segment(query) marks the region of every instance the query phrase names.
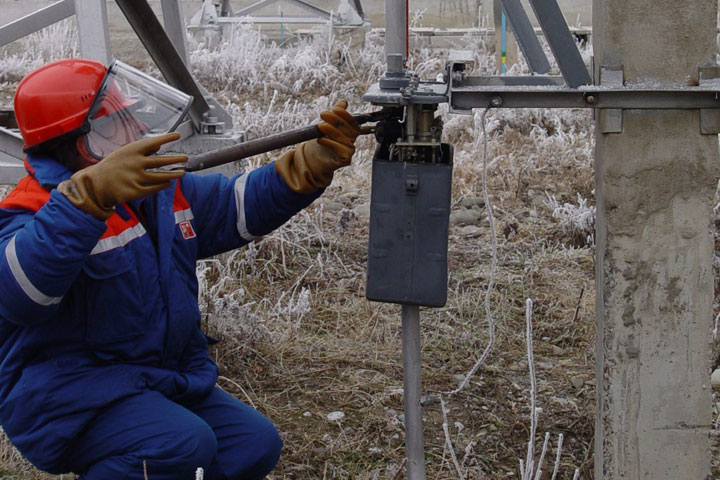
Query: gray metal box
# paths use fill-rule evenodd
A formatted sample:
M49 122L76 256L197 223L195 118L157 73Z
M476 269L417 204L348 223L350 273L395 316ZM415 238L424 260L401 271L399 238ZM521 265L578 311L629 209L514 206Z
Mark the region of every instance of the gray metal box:
M452 162L443 164L410 163L375 160L373 164L372 177L371 204L366 296L369 300L402 304L438 307L445 305L447 298L447 252L451 189ZM443 145L445 159L452 157L451 146Z

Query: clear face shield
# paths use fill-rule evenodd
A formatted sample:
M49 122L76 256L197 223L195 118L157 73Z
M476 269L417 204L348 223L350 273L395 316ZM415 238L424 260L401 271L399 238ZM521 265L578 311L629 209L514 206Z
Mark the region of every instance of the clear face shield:
M165 134L173 131L184 118L194 98L120 61L114 61L108 70L89 109L86 119L89 130L84 137L86 147L89 154L99 160L121 147L144 137Z

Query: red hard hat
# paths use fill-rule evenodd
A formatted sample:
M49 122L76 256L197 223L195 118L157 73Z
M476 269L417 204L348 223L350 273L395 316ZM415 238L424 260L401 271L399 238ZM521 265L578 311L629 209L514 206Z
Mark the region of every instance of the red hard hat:
M86 120L87 114L108 69L102 63L85 59L63 59L48 64L35 70L22 79L16 91L14 101L15 116L24 141L25 150L77 130L84 134L88 128ZM116 88L115 91L107 92L107 96L119 96L114 104L119 109L130 105L135 102L124 97ZM106 115L111 112L98 112L97 116Z

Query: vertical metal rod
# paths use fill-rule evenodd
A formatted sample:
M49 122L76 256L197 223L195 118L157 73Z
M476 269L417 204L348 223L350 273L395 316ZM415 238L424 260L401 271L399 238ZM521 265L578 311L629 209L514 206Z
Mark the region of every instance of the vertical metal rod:
M106 0L75 0L75 8L81 55L85 58L93 59L102 63L108 66L112 59L112 55L110 43Z
M402 55L403 65L407 59L406 32L407 19L406 16L406 2L402 0L385 0L386 19L385 40L385 50L386 58L390 55Z
M405 59L407 60L409 57L409 43L410 39L409 34L409 0L405 0L405 30L404 28L405 35Z
M421 378L421 353L419 307L412 305L402 305L402 334L403 368L404 401L407 473L407 480L426 480L422 413L421 402L422 387Z
M405 141L411 144L415 142L415 134L417 129L416 122L417 105L409 105L404 109L406 110L405 131Z
M187 49L186 31L182 7L180 0L161 0L162 13L165 30L172 43L175 47L178 54L185 64L189 64Z

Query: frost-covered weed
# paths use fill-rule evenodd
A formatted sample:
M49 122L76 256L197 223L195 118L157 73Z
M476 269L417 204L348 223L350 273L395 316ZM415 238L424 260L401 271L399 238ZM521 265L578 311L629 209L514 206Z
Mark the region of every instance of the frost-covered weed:
M274 43L268 43L256 26L248 24L240 24L228 29L217 47L209 50L202 44L190 54L190 62L196 75L207 85L229 92L238 97L264 89L269 84L274 84L280 89L292 94L301 94L313 89L326 89L341 77L337 67L331 62L322 38L315 37L309 40L302 39L291 48L282 48Z
M66 58L79 57L79 48L77 31L73 22L68 19L53 24L20 40L21 44L19 53L9 53L7 49L0 60L0 81L11 82L17 82L29 72L51 61Z
M554 195L548 195L547 204L553 211L553 218L557 219L563 232L572 238L578 240L583 245L593 246L595 243L595 229L596 207L588 205L588 200L584 198L578 193L577 196L577 204L567 203L560 204Z
M310 292L309 288L303 287L297 295L293 294L288 300L286 304L282 305L279 309L279 314L285 317L292 322L298 324L303 320L304 320L311 310L310 296Z
M199 306L209 332L227 339L235 340L246 346L250 345L259 340L268 340L270 336L269 331L265 325L265 319L252 306L252 302L245 301L245 290L239 286L231 267L233 263L231 257L227 261L222 255L221 257L198 262L196 270L199 284ZM252 248L235 253L253 252Z

